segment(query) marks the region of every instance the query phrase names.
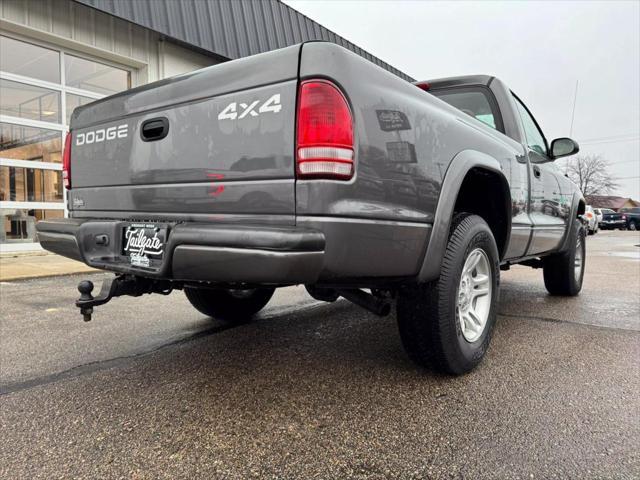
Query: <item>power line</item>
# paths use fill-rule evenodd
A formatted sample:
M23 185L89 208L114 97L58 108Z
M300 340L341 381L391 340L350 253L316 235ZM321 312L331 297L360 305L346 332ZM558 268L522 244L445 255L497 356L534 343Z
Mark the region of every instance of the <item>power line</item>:
M636 158L638 159L625 160L612 162L606 162L607 166L635 162L640 163L640 158ZM555 161L558 163L565 161L563 162L569 162L573 159L570 157L566 157L568 158L562 158Z
M632 138L624 138L607 140L603 140L585 141L579 142L580 145L588 145L601 144L610 143L631 142L640 140L640 136Z
M624 164L625 163L637 162L640 163L640 158L636 159L628 160L612 162L608 162L608 165Z
M624 137L637 137L638 135L637 133L633 132L634 133L620 134L611 135L607 135L600 137L596 137L580 140L583 142L596 141L608 139L612 139Z

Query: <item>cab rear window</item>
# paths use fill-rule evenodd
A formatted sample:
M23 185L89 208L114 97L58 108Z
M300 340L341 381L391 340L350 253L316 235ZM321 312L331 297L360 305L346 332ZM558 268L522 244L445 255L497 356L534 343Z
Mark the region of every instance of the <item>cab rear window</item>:
M487 88L479 87L456 87L454 88L434 89L429 92L443 101L491 127L504 133L502 121L497 105L490 92Z

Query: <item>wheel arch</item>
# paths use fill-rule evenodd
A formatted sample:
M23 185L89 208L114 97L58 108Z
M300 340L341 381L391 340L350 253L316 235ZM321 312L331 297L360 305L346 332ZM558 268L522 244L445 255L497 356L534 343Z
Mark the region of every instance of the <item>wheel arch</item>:
M418 276L420 282L432 281L439 276L442 260L447 243L452 219L457 208L462 208L470 213L478 214L487 221L496 241L501 260L507 251L511 229L511 197L509 185L499 161L489 155L471 150L464 150L455 156L446 171L437 206L431 235ZM490 202L478 202L476 196L478 191L483 189L484 198Z
M561 247L558 251L561 252L565 252L569 246L569 243L571 235L571 231L572 223L575 219L579 219L581 215L585 214L586 206L586 202L584 198L580 192L576 191L573 196L572 202L571 211L567 224L564 238Z

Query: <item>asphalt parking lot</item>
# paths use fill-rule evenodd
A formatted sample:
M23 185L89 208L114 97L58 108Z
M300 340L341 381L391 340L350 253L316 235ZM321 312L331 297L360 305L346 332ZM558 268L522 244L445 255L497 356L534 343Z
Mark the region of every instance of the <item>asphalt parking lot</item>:
M0 287L2 314L0 329L0 478L565 478L640 478L640 235L636 232L606 231L589 238L587 271L583 293L577 298L556 298L546 295L540 270L517 267L503 273L499 320L492 344L484 363L473 373L455 379L415 368L402 351L393 315L381 320L344 301L326 305L309 298L301 287L281 290L255 323L230 328L205 318L192 309L180 291L165 297L121 298L96 309L93 322L85 324L73 305L76 283L87 275L2 283Z

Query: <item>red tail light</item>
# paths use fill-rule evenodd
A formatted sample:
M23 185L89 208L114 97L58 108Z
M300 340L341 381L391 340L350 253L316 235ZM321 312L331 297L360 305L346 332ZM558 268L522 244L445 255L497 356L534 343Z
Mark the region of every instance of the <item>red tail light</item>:
M64 147L63 157L62 161L63 165L62 177L63 175L63 182L66 189L71 189L71 155L72 133L68 132L66 136Z
M352 177L354 172L354 162L353 119L347 102L344 96L336 86L326 80L314 80L303 82L300 87L298 109L297 140L297 172L299 178L315 178L348 179Z

